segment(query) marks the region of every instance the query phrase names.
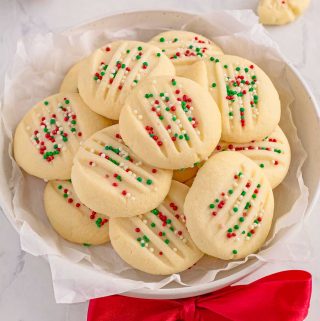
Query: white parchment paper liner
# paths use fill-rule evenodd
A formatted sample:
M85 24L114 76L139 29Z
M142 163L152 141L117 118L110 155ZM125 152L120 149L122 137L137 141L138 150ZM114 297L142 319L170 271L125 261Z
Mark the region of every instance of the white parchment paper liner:
M294 98L286 78L284 62L278 48L259 24L256 16L250 11L216 11L200 17L196 16L183 24L181 28L201 33L217 42L223 49L225 53L238 55L250 59L262 67L272 79L280 94L282 103L282 113L281 126L287 135L292 149L292 162L289 173L283 183L275 191L276 208L274 224L267 243L259 253L239 261L226 262L206 257L191 269L182 273L169 276L152 276L135 270L122 261L113 250L111 245L87 248L66 242L53 231L44 213L42 197L44 182L21 172L12 158L12 135L17 124L23 116L34 104L48 96L57 92L61 81L69 67L98 47L114 39L123 38L148 40L162 30L152 30L142 22L130 29L124 29L112 34L105 30L96 30L69 35L39 34L19 42L15 58L6 78L4 100L1 112L1 133L0 144L2 155L0 168L1 196L1 204L8 218L20 234L22 249L36 256L43 256L47 258L51 268L56 301L65 303L80 302L96 297L114 294L142 288L157 289L171 282L176 282L186 286L207 283L215 279L219 271L232 269L252 258L263 261L296 260L294 252L288 242L283 242L284 237L299 225L303 220L308 200L308 192L302 180L301 167L306 157L291 117L290 106ZM213 27L202 29L199 20L204 20Z

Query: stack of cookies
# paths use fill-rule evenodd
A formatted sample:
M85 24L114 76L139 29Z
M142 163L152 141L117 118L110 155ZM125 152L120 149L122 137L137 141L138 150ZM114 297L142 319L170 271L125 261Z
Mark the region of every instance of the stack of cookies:
M18 165L30 174L47 181L44 193L44 205L51 225L65 240L86 246L102 245L110 241L114 249L124 261L139 270L152 274L164 275L183 271L194 265L204 254L225 260L240 259L258 251L265 241L271 228L274 209L273 189L285 179L290 163L290 148L285 135L278 125L281 111L279 96L269 77L256 64L243 58L224 54L220 48L210 40L195 33L183 31L168 31L154 37L149 43L121 40L107 44L73 66L61 84L60 92L41 101L28 112L17 126L14 139L14 156Z

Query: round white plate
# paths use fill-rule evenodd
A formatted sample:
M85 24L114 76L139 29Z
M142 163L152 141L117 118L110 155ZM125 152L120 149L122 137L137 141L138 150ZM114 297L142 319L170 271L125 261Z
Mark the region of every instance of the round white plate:
M286 75L295 97L295 102L291 105L291 109L294 121L298 129L298 134L308 155L308 159L303 166L302 171L305 184L309 189L309 201L308 212L312 208L319 193L320 169L320 140L315 139L320 133L319 113L317 109L316 103L308 87L297 71L290 64L286 62ZM92 29L106 29L110 32L116 32L125 28L132 28L138 24L141 26L141 20L146 28L159 29L180 29L186 20L191 18L191 14L182 12L162 11L142 11L136 12L125 13L109 16L97 21L88 23L84 25L67 31L66 34L73 34ZM231 284L237 281L260 267L263 264L251 258L247 263L228 271L220 272L217 276L216 280L203 285L184 287L176 283L171 283L167 286L161 289L154 290L144 289L137 290L125 293L125 295L144 298L170 299L187 297L202 294L216 290ZM211 28L205 20L197 19L196 24L197 30L206 36L206 29Z

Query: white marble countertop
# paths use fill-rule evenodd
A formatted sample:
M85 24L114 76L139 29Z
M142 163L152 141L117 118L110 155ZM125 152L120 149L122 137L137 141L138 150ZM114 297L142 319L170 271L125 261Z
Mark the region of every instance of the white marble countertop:
M45 30L57 32L103 15L126 10L153 9L168 9L185 10L197 12L205 12L211 9L255 9L258 1L254 0L203 0L199 1L165 0L160 1L148 0L129 1L125 0L18 0L0 0L0 88L2 88L5 70L14 52L17 39L28 31L28 26L32 23ZM18 235L4 216L0 212L0 321L86 321L87 304L64 305L55 303L49 266L44 259L21 252ZM318 102L320 102L320 90L318 82L319 64L318 59L320 48L320 33L316 31L318 22L320 18L320 0L313 0L312 6L304 16L296 22L288 26L267 28L273 39L277 41L282 51L287 57L300 71L311 88ZM315 321L320 320L319 300L320 290L320 235L318 228L320 221L320 203L319 201L306 224L305 230L296 237L307 237L313 247L314 254L312 261L289 263L284 262L276 263L268 263L256 272L256 276L260 277L278 271L288 269L303 269L312 273L314 289L308 321Z

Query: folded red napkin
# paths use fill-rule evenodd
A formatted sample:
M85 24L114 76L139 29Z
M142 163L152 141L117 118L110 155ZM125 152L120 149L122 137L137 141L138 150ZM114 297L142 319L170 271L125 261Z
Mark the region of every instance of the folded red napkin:
M90 300L87 321L175 321L179 320L188 321L295 321L304 320L308 313L312 287L312 277L307 271L292 270L272 274L247 285L229 286L223 289L204 295L183 299L164 300L140 299L117 295L94 299Z

